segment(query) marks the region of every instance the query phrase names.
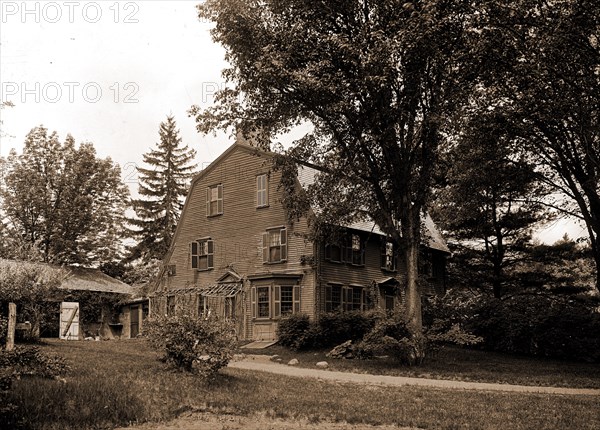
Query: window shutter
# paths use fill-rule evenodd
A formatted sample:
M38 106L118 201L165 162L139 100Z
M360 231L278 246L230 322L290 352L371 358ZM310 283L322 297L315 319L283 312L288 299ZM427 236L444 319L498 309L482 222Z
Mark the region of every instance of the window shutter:
M261 198L261 183L262 175L258 175L256 178L256 206L259 207L262 205Z
M252 287L251 290L251 312L252 318L256 318L257 317L257 313L256 294L256 287Z
M293 289L293 313L299 313L300 311L300 286L294 286Z
M207 263L208 269L212 269L214 266L214 244L212 240L208 240L207 243Z
M280 317L281 315L281 290L280 286L274 286L274 317Z
M284 228L280 230L281 243L281 260L286 262L287 258L287 230L288 229Z
M268 233L263 233L262 236L262 247L263 263L265 263L269 262L269 237Z
M382 269L386 269L387 251L387 241L384 239L381 240L380 249L380 266Z
M190 246L191 260L191 266L194 270L198 268L198 243L194 241L195 242L191 242Z
M217 186L218 194L218 207L217 212L220 214L224 213L223 212L223 186L224 185L220 184Z
M207 187L206 206L206 215L207 217L211 215L210 203L211 199L211 188L209 187Z
M269 204L269 199L268 180L268 176L265 174L263 177L264 181L263 179L264 186L263 187L264 191L263 196L263 205L265 205L265 206Z
M331 260L331 246L330 244L326 244L325 247L325 259L330 260Z
M363 265L365 264L366 248L366 244L365 242L361 237L360 242L360 264Z

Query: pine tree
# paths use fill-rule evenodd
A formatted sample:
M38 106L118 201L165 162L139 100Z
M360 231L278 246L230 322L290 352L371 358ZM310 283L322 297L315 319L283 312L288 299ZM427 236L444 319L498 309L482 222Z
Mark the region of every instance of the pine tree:
M147 261L155 258L161 260L170 246L183 205L183 198L187 194L189 180L193 175L197 164L190 164L195 157L196 151L183 145L173 117L168 115L167 121L160 124L159 131L160 141L158 147L143 155L144 162L149 168L137 168L139 175L139 189L140 198L132 200L132 204L136 217L127 220L135 229L131 230L133 234L140 241L130 249L129 261L140 259Z

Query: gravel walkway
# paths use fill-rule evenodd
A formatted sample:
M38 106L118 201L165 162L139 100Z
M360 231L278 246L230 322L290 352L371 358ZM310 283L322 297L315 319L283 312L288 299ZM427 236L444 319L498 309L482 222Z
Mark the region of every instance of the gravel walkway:
M483 383L447 380L381 375L361 374L318 369L295 367L270 361L269 356L261 355L245 355L230 362L228 366L232 368L266 372L296 377L308 377L335 382L357 383L370 385L393 386L418 386L447 389L493 391L550 394L567 395L585 395L600 396L600 389L586 389L555 387L528 386L492 383Z

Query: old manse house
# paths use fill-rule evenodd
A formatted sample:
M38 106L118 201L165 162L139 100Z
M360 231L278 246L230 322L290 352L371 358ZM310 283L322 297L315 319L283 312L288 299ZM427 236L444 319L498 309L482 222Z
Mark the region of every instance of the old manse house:
M277 323L282 316L292 313L307 313L312 319L327 311L363 310L371 306L391 309L396 305L403 290L404 275L403 258L398 258L396 248L372 222L360 222L347 227L345 238L335 244L313 243L306 239L308 228L306 218L289 225L281 201L280 172L272 170L272 155L241 143L235 143L193 180L171 248L166 256L160 279L150 297L150 313L166 314L186 312L201 316L212 312L235 319L239 339L267 340L275 338ZM432 292L443 288L445 257L449 250L429 217L426 221L428 243L423 249L423 273ZM306 185L314 179L315 169L300 167L298 173L299 185Z

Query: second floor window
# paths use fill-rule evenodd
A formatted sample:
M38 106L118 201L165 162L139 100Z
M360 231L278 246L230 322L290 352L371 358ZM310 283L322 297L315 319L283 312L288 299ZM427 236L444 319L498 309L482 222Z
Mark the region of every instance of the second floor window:
M214 242L209 239L201 239L191 243L191 264L192 268L200 271L204 270L208 270L214 268Z
M381 268L388 271L396 271L396 259L397 261L396 255L395 248L393 243L389 241L385 241L382 243L381 256Z
M334 262L343 262L358 266L363 266L365 263L365 243L359 234L350 234L342 237L339 242L326 244L325 249L325 259Z
M206 204L207 208L207 216L213 216L223 214L223 184L218 184L207 188L207 200Z
M287 260L287 232L286 228L279 228L275 229L270 229L263 233L262 247L263 251L263 263L275 263L282 262Z
M257 191L256 204L258 208L268 206L268 181L267 174L261 174L256 177L256 183Z

